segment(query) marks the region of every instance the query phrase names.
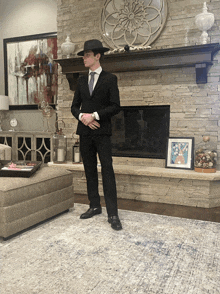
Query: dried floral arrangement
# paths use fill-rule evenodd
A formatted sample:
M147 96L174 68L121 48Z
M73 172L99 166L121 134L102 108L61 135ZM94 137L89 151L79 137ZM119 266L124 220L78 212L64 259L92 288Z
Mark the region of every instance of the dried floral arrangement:
M212 151L207 148L202 147L197 150L196 149L195 164L194 166L197 168L210 169L211 169L216 167L217 159L217 152L213 150ZM210 141L210 137L208 136L204 136L203 139L204 142L206 142Z

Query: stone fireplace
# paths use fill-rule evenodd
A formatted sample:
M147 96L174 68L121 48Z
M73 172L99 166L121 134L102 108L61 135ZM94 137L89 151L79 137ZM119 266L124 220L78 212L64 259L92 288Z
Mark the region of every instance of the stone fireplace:
M220 167L220 133L219 129L220 121L220 84L219 80L220 64L219 40L220 34L218 23L220 19L220 1L209 2L209 11L214 11L216 21L209 33L209 42L205 45L201 45L199 40L201 33L196 27L194 21L196 15L201 12L202 5L200 0L175 1L167 0L168 18L161 34L154 42L151 49L144 51L120 53L106 55L102 63L103 68L117 75L122 107L153 106L168 106L170 111L169 132L169 137L195 137L195 150L202 142L202 138L205 134L211 137L211 148L218 151L218 171ZM118 197L148 201L207 207L220 206L219 184L220 180L219 171L211 175L200 174L193 171L178 170L165 168L165 159L126 157L116 156L114 159L118 193ZM100 0L87 1L67 0L58 0L58 58L59 65L58 106L58 119L65 122L64 132L68 139L68 161L72 161L72 147L77 139L75 133L77 122L72 116L70 110L75 87L79 74L87 74L82 61L73 54L72 58L67 59L62 55L61 46L68 33L76 46L75 52L80 51L85 40L96 38L101 40L106 45L100 33L100 19L98 15L104 1ZM69 168L73 169L75 181L74 185L76 193L86 193L84 172L82 166L69 164Z
M202 142L202 136L208 134L212 139L213 148L217 149L218 135L218 115L219 107L217 103L219 94L214 95L215 87L208 82L210 73L213 68L211 65L215 62L216 53L219 49L219 45L214 43L205 45L183 47L139 53L132 53L128 55L110 55L105 57L102 64L104 69L110 69L117 73L122 105L131 109L140 108L159 107L169 109L169 137L194 137L197 143ZM206 175L184 170L165 169L165 158L141 158L131 155L127 157L118 156L113 159L117 183L118 197L146 201L168 203L183 205L205 207L214 207L220 205L220 173ZM62 67L62 73L66 75L65 85L74 91L78 75L86 73L80 58L58 59ZM67 166L74 172L74 187L76 193L86 194L86 181L82 165L71 165ZM100 185L100 195L104 194ZM100 180L101 185L101 176L99 172Z
M220 166L220 139L219 124L220 106L219 101L220 85L219 81L220 63L220 55L218 44L220 37L220 33L218 24L220 20L220 1L208 2L208 10L215 13L215 23L209 33L208 45L199 45L201 32L197 28L195 24L195 16L202 12L202 4L200 0L190 1L191 0L178 1L166 0L168 15L165 25L160 35L153 43L150 50L142 52L106 55L102 66L117 75L121 101L121 106L137 106L170 105L170 124L169 135L173 137L195 137L195 149L202 141L202 136L209 135L214 150L218 151L218 170ZM91 1L83 0L58 0L58 13L57 17L58 37L58 58L62 60L62 66L59 67L58 112L59 121L65 121L64 132L68 139L68 161L72 160L72 148L77 138L75 131L77 122L70 113L70 108L74 92L74 85L79 73L85 73L85 69L81 60L73 54L70 59L66 59L61 50L61 45L65 40L67 35L70 35L72 42L76 44L75 52L80 51L85 40L95 38L99 39L108 47L101 35L100 26L101 9L104 4L105 0L95 0Z
M107 55L102 62L103 68L108 71L113 72L118 76L118 81L122 107L169 107L170 112L169 117L169 131L166 135L172 137L195 137L195 146L201 145L203 135L209 135L211 139L212 150L218 150L218 143L219 139L218 130L220 108L218 104L219 90L218 84L208 82L212 79L211 71L215 71L218 66L217 60L220 47L218 43L210 44L156 50L152 50L141 52L132 52ZM84 67L82 59L77 57L68 59L57 59L62 68L62 84L65 80L65 87L71 89L72 94L70 101L61 100L57 104L61 107L68 103L70 107L79 74L87 74L87 70ZM72 127L75 128L76 120L72 118ZM64 89L61 84L61 88L65 94ZM71 145L72 139L68 141Z

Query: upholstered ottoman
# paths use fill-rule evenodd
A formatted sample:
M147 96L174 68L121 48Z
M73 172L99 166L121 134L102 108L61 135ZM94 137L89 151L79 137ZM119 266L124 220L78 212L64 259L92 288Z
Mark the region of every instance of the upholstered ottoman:
M36 172L32 177L28 178L4 177L0 177L0 236L6 238L18 232L28 228L38 223L69 209L74 206L73 185L72 186L73 178L73 174L70 172L63 169L45 166Z

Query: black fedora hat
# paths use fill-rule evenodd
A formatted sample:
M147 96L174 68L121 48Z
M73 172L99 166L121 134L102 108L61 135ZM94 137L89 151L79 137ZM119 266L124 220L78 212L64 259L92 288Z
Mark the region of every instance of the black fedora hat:
M84 50L81 51L77 53L77 55L82 56L83 56L85 51L93 50L96 51L100 51L98 52L102 53L106 52L110 50L109 48L103 47L102 43L99 40L95 39L91 39L93 40L89 40L84 43Z

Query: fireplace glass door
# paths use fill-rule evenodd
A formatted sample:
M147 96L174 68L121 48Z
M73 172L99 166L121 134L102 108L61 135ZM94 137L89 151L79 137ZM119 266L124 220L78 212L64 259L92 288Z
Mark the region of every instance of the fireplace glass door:
M170 106L130 106L126 107L123 107L121 112L112 118L112 150L113 156L148 158L152 158L165 159L166 155L166 151L167 139L169 135Z

